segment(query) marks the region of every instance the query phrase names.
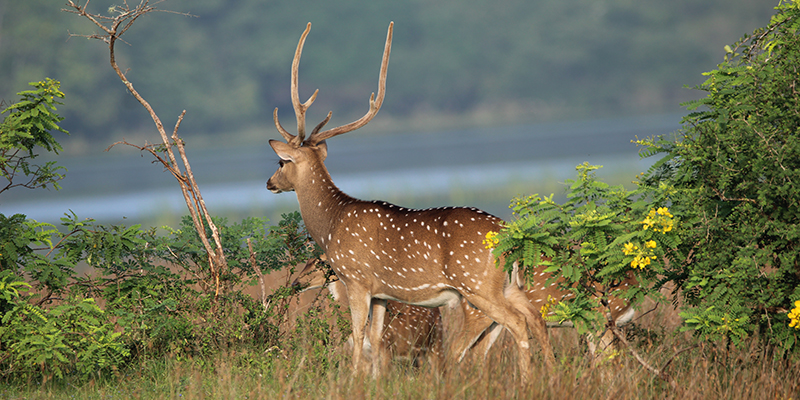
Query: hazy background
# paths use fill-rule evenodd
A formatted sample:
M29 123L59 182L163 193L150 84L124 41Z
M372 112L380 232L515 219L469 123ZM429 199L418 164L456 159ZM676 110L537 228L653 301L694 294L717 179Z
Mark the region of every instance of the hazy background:
M374 91L388 22L396 22L385 104L377 118L362 130L331 140L329 166L339 187L358 196L383 199L419 207L453 204L479 205L505 217L505 206L514 194L561 192L559 182L572 175L574 164L584 161L605 165L609 180L627 182L648 163L639 161L629 139L678 130L683 102L703 94L686 88L703 82L702 72L713 69L725 53L722 48L767 22L778 0L656 0L492 1L475 0L359 1L167 0L156 7L191 14L153 13L139 20L118 45L118 60L138 90L152 105L169 128L183 109L188 111L181 130L212 213L237 218L246 215L274 216L294 208L294 194L272 195L263 188L277 159L267 146L267 139L279 137L272 123L272 109L279 107L284 126L294 131L289 92L289 72L294 49L307 21L313 23L300 68L301 98L320 88L320 96L307 115L312 126L333 110L332 127L346 123L366 112L369 94ZM175 180L132 148L102 149L123 138L136 143L159 141L150 119L109 67L104 43L68 35L98 32L88 20L60 11L64 2L48 0L0 0L0 98L12 103L29 82L48 77L60 80L67 98L59 109L70 136L57 137L66 149L58 159L69 171L60 192L13 190L0 196L0 213L20 212L51 223L70 208L80 216L127 223L171 223L184 212ZM90 11L103 12L118 1L92 0Z

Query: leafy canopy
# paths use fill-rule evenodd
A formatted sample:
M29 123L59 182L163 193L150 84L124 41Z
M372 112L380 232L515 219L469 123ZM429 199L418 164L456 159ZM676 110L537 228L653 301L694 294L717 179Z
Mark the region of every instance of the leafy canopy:
M682 121L683 127L676 137L659 137L640 140L645 155L665 153L643 180L644 187L669 187L673 213L680 216L688 227L682 231L681 250L690 256L682 262L671 264L670 274L682 290L687 307L682 314L688 328L708 338L726 337L738 343L746 336L759 331L772 342L788 349L797 349L797 330L789 326L788 312L794 301L800 299L800 121L800 98L797 67L800 63L800 4L793 0L780 2L769 24L725 48L725 57L715 70L705 73L707 80L695 88L705 93L705 98L685 104L691 112Z
M4 186L0 186L0 193L13 187L44 188L49 185L59 189L57 181L63 178L64 167L57 166L54 160L41 165L31 164L38 155L34 149L38 147L57 154L62 148L52 135L51 131L69 133L57 124L64 119L56 113L56 105L61 104L57 99L64 98L64 93L60 91L60 82L47 78L45 80L29 83L36 89L19 92L20 101L9 106L1 114L7 114L0 125L0 174L8 183ZM13 182L20 177L25 177L22 182Z

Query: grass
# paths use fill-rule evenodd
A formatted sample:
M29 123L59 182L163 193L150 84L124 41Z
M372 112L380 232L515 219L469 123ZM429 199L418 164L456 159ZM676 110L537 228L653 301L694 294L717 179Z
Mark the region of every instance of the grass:
M741 349L703 343L672 359L667 371L679 385L681 391L675 391L664 381L647 371L628 354L624 353L593 367L583 346L578 346L577 334L571 329L550 330L559 366L553 374L546 371L535 351L533 373L529 380L519 382L513 348L501 340L486 360L469 360L443 369L427 363L416 369L402 363L395 363L378 379L352 374L346 349L340 346L322 348L297 342L281 351L246 348L203 359L174 359L146 360L112 376L100 377L81 385L28 383L0 388L0 398L41 399L407 399L516 399L520 398L601 399L796 399L800 389L800 363L777 359L755 338ZM695 343L689 335L674 333L674 311L662 308L638 320L632 342L644 357L655 366L660 367L673 357L675 351Z

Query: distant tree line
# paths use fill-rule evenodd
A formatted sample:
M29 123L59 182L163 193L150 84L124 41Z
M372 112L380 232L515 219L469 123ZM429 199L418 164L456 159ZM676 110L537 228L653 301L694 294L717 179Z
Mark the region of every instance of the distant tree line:
M775 4L738 0L647 2L577 0L569 2L514 0L500 3L483 0L386 2L328 1L279 2L271 1L170 0L156 5L161 9L190 13L193 17L162 13L139 23L139 31L119 51L120 62L160 113L175 116L187 108L184 132L196 134L221 134L270 125L273 107L290 114L289 73L294 46L307 21L314 23L301 66L301 95L308 96L318 87L321 93L309 120L321 119L328 110L334 110L334 122L346 121L366 110L368 94L373 91L387 22L396 21L393 55L390 63L387 99L381 114L393 121L467 116L470 123L508 123L567 118L584 118L679 111L678 104L694 95L682 87L713 67L725 45L767 22ZM148 119L103 62L106 50L69 34L93 34L93 27L60 11L62 4L46 0L0 2L0 98L11 99L18 88L47 75L62 81L71 98L60 110L72 135L106 145L126 133L153 129ZM113 0L96 0L91 3L95 11L112 12Z

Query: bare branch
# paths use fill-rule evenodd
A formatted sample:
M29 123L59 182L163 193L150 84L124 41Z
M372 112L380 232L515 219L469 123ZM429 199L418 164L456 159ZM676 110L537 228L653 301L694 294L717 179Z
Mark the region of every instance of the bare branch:
M616 338L622 343L624 347L628 349L634 357L643 367L669 384L679 397L682 397L682 390L671 376L671 375L664 370L674 358L680 353L691 348L683 349L682 351L672 356L662 369L655 368L642 357L627 341L624 334L622 334L618 327L612 322L609 326L609 328Z
M256 273L258 277L259 282L261 291L261 301L263 309L266 311L268 307L267 303L267 299L266 288L264 278L261 270L257 263L254 250L250 238L247 238L246 241L248 247L249 255L249 261L253 269Z
M227 266L218 230L213 222L200 193L184 149L184 142L178 135L178 130L186 112L185 109L179 116L170 138L160 119L151 106L135 88L120 68L116 60L115 45L122 35L141 17L151 12L157 11L168 12L186 16L191 14L159 10L148 0L140 0L138 5L132 7L124 0L122 5L110 7L108 11L115 16L105 16L88 12L89 0L82 5L71 0L67 0L69 8L64 11L85 17L105 32L105 35L94 34L83 37L99 39L107 43L109 51L109 61L112 68L132 95L146 110L153 121L160 136L168 159L161 158L160 152L153 145L137 146L124 141L112 144L107 150L120 143L132 146L142 151L148 151L177 179L195 228L208 256L209 265L215 284L215 295L218 296L220 291L220 272ZM185 172L182 172L172 147L177 147ZM209 241L205 231L206 222L211 230L214 246ZM157 5L164 0L152 2Z

